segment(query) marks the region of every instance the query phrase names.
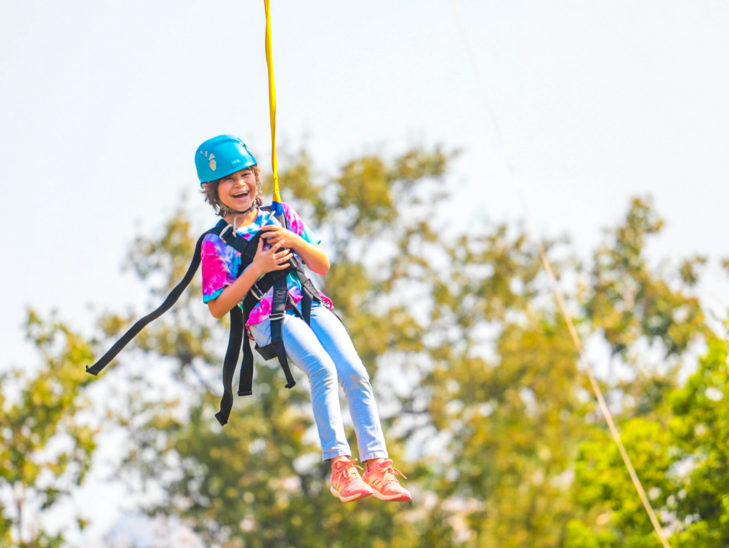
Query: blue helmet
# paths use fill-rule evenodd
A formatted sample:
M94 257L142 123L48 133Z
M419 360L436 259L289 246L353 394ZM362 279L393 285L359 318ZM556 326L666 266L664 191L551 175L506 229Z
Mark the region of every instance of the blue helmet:
M195 155L195 163L201 186L205 183L219 179L243 169L257 165L257 161L247 148L244 142L233 135L220 135L204 141L198 148Z

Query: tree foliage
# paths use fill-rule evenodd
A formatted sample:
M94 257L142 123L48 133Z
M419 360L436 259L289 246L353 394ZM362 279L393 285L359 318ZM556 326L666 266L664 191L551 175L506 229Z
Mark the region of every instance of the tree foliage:
M324 487L327 471L319 459L304 381L293 392L283 391L277 368L258 364L254 399L237 401L230 424L222 429L211 419L217 403L203 386L188 382L185 389L199 391L199 400L182 411L177 403L130 401L129 425L135 424L127 469L158 481L167 495L149 508L149 513L181 517L208 543L229 546L371 546L467 545L480 546L652 546L657 540L596 409L584 377L578 369L576 352L552 298L535 247L519 227L484 224L482 219L458 226L456 205L448 209L447 167L454 154L417 148L392 159L369 155L348 161L334 177L317 176L306 152L293 157L281 178L295 206L323 237L334 266L322 285L335 302L373 377L392 452L406 462L417 503L398 508L369 501L346 507L328 496ZM582 335L591 340L603 340L620 373L600 376L636 466L666 526L676 531L677 539L701 537L714 513L694 523L686 508L695 509L686 482L710 473L698 459L691 429L676 426L689 384L679 387L675 375L691 358L692 344L712 336L691 288L697 283L702 258L688 259L668 274L651 266L645 252L646 243L663 225L647 200L634 199L622 224L611 230L586 266L568 258L553 265L557 273L582 280L578 287L564 287ZM174 358L182 369L196 361L206 368L221 362L196 295L179 304L176 314L151 330L141 345L148 351ZM182 211L166 224L160 237L138 240L130 255L132 267L148 283L158 278L157 294L168 289L181 272L195 239ZM159 278L159 268L177 275ZM546 242L548 252L564 244Z
M567 240L543 242L576 326L590 352L580 361L542 268L536 245L519 224L492 224L486 218L462 219L448 171L457 153L437 147L410 149L396 156L366 155L346 161L333 175L319 173L306 150L289 156L281 179L286 197L321 237L333 264L328 276L316 280L335 303L372 377L391 455L406 474L415 499L407 505L384 504L372 498L343 506L327 492L328 466L322 463L305 378L298 374L296 388L287 391L277 363L257 362L253 397L237 398L225 429L214 420L227 323L213 320L201 302L198 279L171 311L143 331L115 365L123 376L125 362L150 363L161 371L114 378L119 392L111 417L129 433L119 477L135 490L149 489L145 513L189 526L207 547L330 546L418 547L428 546L604 548L660 546L582 369L590 366L620 430L623 443L672 546L706 548L729 546L729 339L708 322L696 291L707 259L699 255L656 262L648 251L665 224L648 198L633 197L625 214L587 259L576 260ZM88 477L99 431L90 421L85 365L93 361L90 344L57 317L28 312L25 332L41 362L0 372L0 546L64 546L71 530L83 529L95 512L75 516L60 530L46 530L43 516L62 507ZM147 287L154 306L185 273L197 236L186 210L180 208L154 234L140 236L131 244L127 264ZM137 314L109 313L100 318L99 347L120 334ZM152 390L152 376L166 390Z
M69 494L84 482L96 447L94 430L82 416L89 404L84 392L91 379L83 367L93 360L89 344L56 318L44 319L32 310L27 314L26 333L29 342L40 352L41 366L9 369L0 374L0 430L3 440L0 450L0 501L5 507L0 506L0 543L4 546L61 546L64 542L64 531L50 532L45 530L40 518L43 513L64 504ZM86 525L86 516L76 516L76 526L82 528Z
M624 218L584 264L573 258L567 241L544 242L561 286L581 336L593 347L603 348L606 364L581 363L542 269L536 245L519 225L492 225L485 218L461 220L447 171L455 153L438 148L410 150L391 158L373 154L349 160L332 176L317 173L307 152L292 155L280 177L288 199L320 235L333 266L320 285L333 299L373 379L391 453L406 474L416 500L409 505L389 505L370 499L343 506L326 492L327 466L321 462L304 378L289 392L275 364L257 363L253 397L236 399L229 424L222 429L214 419L219 389L207 381L222 362L225 329L212 321L200 300L197 281L171 313L148 328L137 342L142 351L175 365L171 383L177 396L167 399L148 396L143 381L131 389L117 419L131 432L122 476L153 483L161 493L145 509L149 514L182 520L209 546L422 546L577 547L658 546L657 538L600 415L581 367L594 367L635 467L673 543L678 546L724 546L727 542L729 478L726 474L727 448L726 340L709 329L694 290L700 279L702 256L655 266L645 249L664 224L648 199L633 198ZM128 262L158 300L182 277L197 237L184 210L179 210L155 235L135 240ZM109 314L101 321L107 336L116 335L130 318Z

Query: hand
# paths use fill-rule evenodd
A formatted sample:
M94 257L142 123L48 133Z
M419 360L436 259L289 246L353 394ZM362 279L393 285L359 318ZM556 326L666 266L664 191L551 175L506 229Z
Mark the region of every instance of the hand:
M264 242L262 236L259 240L255 256L252 262L252 266L260 271L261 274L279 270L284 270L289 267L289 261L292 256L292 252L282 246L280 242L273 244L269 249L264 249Z
M266 243L270 245L275 245L276 243L280 243L281 247L296 250L300 242L300 237L293 232L278 225L268 225L261 228L263 232L261 238L266 240Z

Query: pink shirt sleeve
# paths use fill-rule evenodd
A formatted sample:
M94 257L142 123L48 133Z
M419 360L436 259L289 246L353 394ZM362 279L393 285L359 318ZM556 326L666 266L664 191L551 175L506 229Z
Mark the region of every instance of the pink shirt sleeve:
M216 235L208 235L203 242L201 250L201 261L203 302L206 303L218 297L225 287L236 281L231 272L232 263L225 248L228 247Z

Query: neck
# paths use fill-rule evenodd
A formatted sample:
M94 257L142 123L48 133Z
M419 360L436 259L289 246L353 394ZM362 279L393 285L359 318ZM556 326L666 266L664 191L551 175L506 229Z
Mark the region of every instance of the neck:
M251 207L244 211L232 211L224 216L224 220L235 228L249 224L253 222L257 215L257 205L254 203Z

